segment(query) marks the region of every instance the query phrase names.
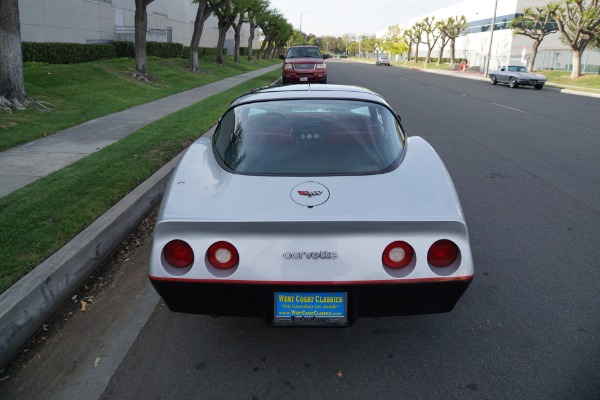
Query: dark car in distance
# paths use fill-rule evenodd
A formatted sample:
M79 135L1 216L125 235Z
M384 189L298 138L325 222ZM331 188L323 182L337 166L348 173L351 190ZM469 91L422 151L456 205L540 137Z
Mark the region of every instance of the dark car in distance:
M299 83L327 83L327 72L324 57L317 46L309 45L293 45L288 48L286 54L280 56L284 61L282 68L282 84Z

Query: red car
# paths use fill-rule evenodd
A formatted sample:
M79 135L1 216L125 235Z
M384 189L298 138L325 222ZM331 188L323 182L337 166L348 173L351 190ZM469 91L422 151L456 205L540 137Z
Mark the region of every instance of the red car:
M299 83L327 83L327 73L324 58L317 46L309 45L295 45L288 48L285 56L279 55L284 61L282 68L282 84Z

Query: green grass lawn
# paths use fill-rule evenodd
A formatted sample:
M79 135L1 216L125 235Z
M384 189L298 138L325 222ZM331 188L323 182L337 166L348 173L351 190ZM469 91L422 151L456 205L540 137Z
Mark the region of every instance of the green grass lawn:
M280 70L275 70L150 124L125 138L58 171L0 199L0 269L0 293L7 289L19 279L62 246L212 126L236 97L255 88L268 85L280 76ZM202 66L213 72L207 75L197 75L187 72L184 61L167 60L150 64L150 71L158 77L156 86L132 80L132 66L131 62L104 63L79 65L69 72L67 66L36 66L27 68L40 68L45 72L35 71L36 84L31 85L31 69L28 73L28 87L36 87L36 94L47 93L58 105L53 113L41 113L31 110L11 116L12 125L2 130L3 142L5 133L37 125L29 120L41 121L50 118L55 122L47 124L46 133L57 128L60 118L53 116L55 112L68 117L72 126L94 114L95 104L102 103L103 113L131 106L129 97L134 97L136 104L204 83L245 71L242 66ZM62 74L62 79L48 78L47 84L43 84L43 75ZM249 68L258 69L274 62L249 64ZM77 97L82 104L78 108L72 97ZM44 129L40 129L38 135L44 135ZM135 96L126 95L135 91ZM59 83L65 81L65 88ZM120 105L113 109L113 103Z
M197 87L236 75L280 62L272 60L263 60L250 63L243 57L239 64L231 61L231 57L226 57L224 66L216 64L213 58L201 60L201 67L206 73L199 74L190 72L187 68L188 63L186 59L161 59L148 61L148 71L155 79L155 83L150 84L132 79L135 68L134 59L121 59L98 62L67 65L59 65L28 63L24 66L24 74L27 93L32 99L51 103L52 112L43 113L33 109L8 113L0 112L0 151L28 142L102 116L126 109L149 101Z

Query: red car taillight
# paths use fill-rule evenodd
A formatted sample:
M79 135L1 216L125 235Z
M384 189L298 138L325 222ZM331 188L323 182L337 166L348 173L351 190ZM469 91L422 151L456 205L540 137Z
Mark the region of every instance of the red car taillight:
M224 241L219 241L210 246L207 252L207 257L210 264L216 268L225 270L234 267L239 261L239 255L237 250L231 243Z
M432 244L428 252L428 261L430 265L437 267L445 267L449 266L454 263L454 262L458 256L459 251L458 247L455 243L451 241L446 239L441 239Z
M173 240L168 243L164 246L163 252L165 259L171 266L179 268L185 268L193 264L194 260L194 254L192 249L190 245L184 241L180 240Z
M411 261L413 257L414 251L412 247L407 243L403 241L396 241L389 244L384 250L382 256L382 260L385 265L390 268L397 269L402 268L408 265Z

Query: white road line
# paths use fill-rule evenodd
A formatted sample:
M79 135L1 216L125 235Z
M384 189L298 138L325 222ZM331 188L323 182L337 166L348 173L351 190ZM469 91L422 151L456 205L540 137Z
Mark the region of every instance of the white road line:
M522 110L515 108L503 105L495 103L490 103L496 106L508 109L519 112L529 114L527 111Z

